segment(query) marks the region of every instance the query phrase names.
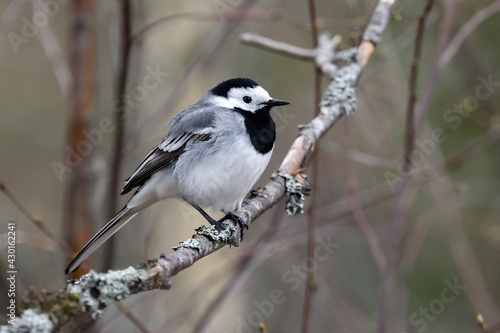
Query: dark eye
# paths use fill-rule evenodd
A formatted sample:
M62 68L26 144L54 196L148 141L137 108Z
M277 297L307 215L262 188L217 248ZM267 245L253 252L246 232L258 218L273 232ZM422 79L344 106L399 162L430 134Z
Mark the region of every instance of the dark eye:
M248 96L244 96L243 99L244 102L248 104L249 103L252 101L252 98Z

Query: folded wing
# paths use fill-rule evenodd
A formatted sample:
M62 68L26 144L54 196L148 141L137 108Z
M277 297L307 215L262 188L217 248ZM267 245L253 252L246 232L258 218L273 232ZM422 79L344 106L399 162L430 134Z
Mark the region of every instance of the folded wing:
M213 135L213 129L212 125L214 116L214 112L203 108L193 108L193 106L185 110L167 123L171 128L167 136L158 143L144 159L132 175L125 182L121 194L125 194L134 188L143 185L153 174L159 170L174 164L185 151L189 147L201 142L210 140Z

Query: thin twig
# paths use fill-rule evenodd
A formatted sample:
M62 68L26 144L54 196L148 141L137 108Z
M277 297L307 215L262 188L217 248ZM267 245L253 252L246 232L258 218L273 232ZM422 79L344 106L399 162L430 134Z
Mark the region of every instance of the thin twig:
M480 136L479 136L465 145L458 151L450 155L444 162L438 163L436 168L440 168L442 170L446 170L450 171L459 169L461 167L466 163L470 161L470 159L475 157L486 149L500 140L500 126L495 126L497 127L492 127L486 132Z
M386 49L388 53L384 55L383 61L378 62L365 72L360 80L360 85L369 80L374 74L379 72L385 65L401 55L402 52L409 46L414 44L416 36L415 32L418 24L418 22L416 22L410 26L400 35L393 41L390 44ZM435 22L437 22L440 16L435 10L429 16L426 21L426 29L430 28Z
M238 256L231 256L223 263L221 268L218 267L201 278L203 283L193 286L185 296L186 301L179 305L175 310L175 312L166 318L163 324L158 330L160 332L176 332L180 330L179 327L185 324L186 316L186 312L193 312L196 305L202 304L207 295L203 292L206 288L207 285L214 286L223 279L226 274L231 270L228 268L235 264L241 258Z
M336 141L325 139L327 140L322 140L322 151L330 152L330 153L338 155L346 155L352 161L369 167L380 168L386 170L397 170L401 163L397 159L387 158L367 153L363 151L352 148L348 149L335 142Z
M418 258L419 253L425 241L430 230L435 224L435 223L426 218L428 214L424 213L420 220L415 221L414 225L409 233L409 235L406 240L404 248L401 257L405 259L401 259L402 267L402 273L405 277L409 278L413 272L414 265Z
M484 328L479 328L473 331L468 332L471 333L495 333L500 332L500 321L498 321L496 322L488 325Z
M131 48L131 34L132 26L131 7L130 0L122 0L121 5L121 54L120 67L118 75L118 88L117 95L118 101L117 108L114 119L115 126L114 137L114 146L112 152L112 161L110 171L110 177L109 186L107 192L107 198L108 202L106 215L108 219L112 218L116 212L117 208L117 191L120 180L123 147L124 143L126 103L125 98L128 77ZM105 270L110 269L114 255L114 237L111 237L108 241L105 248L103 266Z
M145 333L150 333L151 331L134 315L133 315L128 307L124 305L120 302L115 303L120 312L122 312L127 318L140 332Z
M387 262L385 255L377 235L371 226L358 199L357 192L357 184L353 165L351 163L352 159L350 157L349 152L352 148L352 139L353 135L350 123L352 122L348 118L345 123L346 138L345 143L345 159L347 178L347 184L349 204L354 218L371 251L371 253L380 272L385 269Z
M393 213L390 225L387 250L387 264L381 275L381 293L377 332L382 333L387 331L390 315L390 304L394 292L396 281L396 267L399 256L399 249L402 236L403 218L404 211L402 206L403 196L408 177L405 177L396 190L396 195L393 207ZM416 133L414 112L416 100L416 89L420 57L426 20L434 4L434 0L428 0L426 5L419 18L416 37L414 55L411 66L411 71L409 83L409 97L406 116L406 134L405 149L403 155L403 172L406 176L411 168L410 156L414 148Z
M431 96L434 94L437 77L445 66L456 52L459 46L471 31L470 29L478 26L484 17L485 11L480 12L468 21L467 26L458 32L445 50L445 44L449 38L450 32L460 1L455 1L449 4L445 12L445 16L441 26L429 76L428 77L422 97L418 104L416 113L417 117L416 123L417 129L421 124L430 103ZM468 244L463 238L459 230L457 232L456 226L449 231L450 240L450 244L455 261L460 271L462 278L468 281L467 283L471 284L474 290L471 294L471 302L476 308L480 305L485 308L490 313L495 313L496 309L493 301L490 297L478 268L471 269L468 265L478 266ZM498 11L496 2L489 9ZM450 220L460 225L461 222L452 217ZM430 186L436 190L440 190L432 184ZM447 195L453 195L452 191L449 191ZM457 243L461 244L460 248Z
M207 309L198 321L192 333L202 333L210 331L210 322L217 318L215 314L225 300L230 296L231 292L246 281L250 275L250 270L258 258L263 258L259 254L263 251L278 232L280 225L283 221L284 209L277 210L268 228L265 232L248 250L243 259L238 262L237 270L233 274L231 278L207 307Z
M62 252L69 258L73 258L72 251L68 247L45 226L41 217L36 215L32 214L22 202L7 188L4 182L0 179L0 189L6 196L19 210L26 218L30 221L46 236L57 245L61 252Z
M176 13L163 17L152 22L143 27L132 36L132 42L135 42L143 38L153 30L165 24L180 20L209 21L219 21L222 19L228 21L262 22L277 21L282 21L298 25L309 25L310 21L309 17L298 15L288 14L278 10L271 11L253 10L245 12L245 10L234 9L222 15L216 12L205 12L199 11ZM327 27L338 27L353 28L360 23L353 19L325 18L318 18L317 21L322 28Z
M493 128L486 133L480 136L453 154L448 159L444 159L432 165L431 167L420 170L414 170L413 178L416 180L411 184L407 184L409 188L415 188L424 184L435 180L450 172L458 170L463 166L471 161L494 144L500 141L500 128ZM349 202L349 196L338 200L324 207L318 208L318 227L331 223L348 216L352 214ZM365 209L380 203L395 196L395 194L385 182L373 188L356 194L356 198L360 205L360 209ZM295 217L297 223L292 226L285 226L277 237L277 241L283 239L287 239L306 232L306 217Z
M317 203L319 164L319 143L318 141L313 155L312 168L312 181L311 185L313 189L309 206L307 210L307 247L306 258L313 258L315 245L315 226ZM313 270L308 270L306 280L301 332L305 333L309 332L310 320L311 316L312 300L316 289L316 283ZM320 113L321 91L321 71L319 67L314 66L314 102L313 109L315 118ZM318 30L316 22L316 12L314 0L308 0L309 13L313 48L315 51L318 47Z
M414 124L415 117L414 116L415 104L417 100L417 85L418 71L420 63L424 32L427 18L434 4L434 0L428 0L426 6L420 16L419 19L415 43L415 46L413 58L411 65L409 84L409 98L407 106L406 121L406 134L403 170L406 174L410 167L410 155L412 152L414 147L416 134Z
M423 85L423 90L419 98L415 111L415 119L414 123L416 133L418 133L424 117L427 112L432 96L434 93L438 77L441 72L442 68L440 60L444 51L445 45L449 39L458 8L461 2L460 0L451 0L446 6L444 10L444 16L439 30L436 44L430 70L427 76L426 81Z
M254 46L270 51L295 58L301 60L309 60L313 59L316 55L315 49L313 50L296 46L287 43L281 42L276 41L266 37L260 36L254 33L243 33L240 38L243 43L249 45Z
M496 14L500 11L500 0L497 0L481 10L475 13L466 23L462 25L460 29L453 38L448 44L445 50L441 55L439 62L439 67L440 69L447 65L448 62L453 58L460 47L471 33L481 24L492 16Z
M39 30L37 37L42 45L46 55L52 66L53 71L64 99L67 100L72 78L70 72L68 63L61 46L54 32L48 23L47 26ZM34 13L35 11L35 5L37 10L42 10L39 3L33 1Z
M472 156L477 156L478 152L487 149L494 142L500 140L500 126L493 126L484 134L478 137L446 162L447 167L440 171L441 176L429 183L429 188L437 209L439 216L439 220L442 224L448 239L451 254L459 273L461 279L468 289L466 294L469 299L471 304L476 312L483 314L486 318L491 320L498 317L500 312L481 271L481 267L476 259L465 228L466 224L461 213L461 207L450 176L450 166L455 165L454 167L464 165L456 162L456 161L466 157L468 161ZM442 148L438 145L435 153L443 158ZM425 124L427 128L430 124ZM437 167L444 164L440 163ZM445 198L445 200L439 200Z
M497 306L491 292L488 290L486 282L483 276L479 265L475 257L465 230L459 203L456 195L453 190L453 186L449 175L445 174L434 182L429 182L429 187L438 211L439 219L446 231L452 257L458 269L462 281L467 288L467 295L471 304L476 312L484 314L486 318L490 319L497 318L499 313ZM446 203L439 202L441 198L446 198Z

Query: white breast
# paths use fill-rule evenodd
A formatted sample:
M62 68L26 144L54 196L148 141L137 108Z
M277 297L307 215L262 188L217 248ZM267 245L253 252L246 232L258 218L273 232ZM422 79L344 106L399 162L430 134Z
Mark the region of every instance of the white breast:
M178 184L178 188L181 195L186 201L194 203L202 207L212 207L212 211L221 211L228 212L240 207L245 196L261 176L268 164L273 150L264 155L256 151L251 144L247 136L238 136L238 138L231 140L227 137L216 143L206 143L211 145L211 149L196 149L184 153L178 161L174 170L174 177ZM212 149L217 145L217 150ZM211 154L206 154L207 150Z

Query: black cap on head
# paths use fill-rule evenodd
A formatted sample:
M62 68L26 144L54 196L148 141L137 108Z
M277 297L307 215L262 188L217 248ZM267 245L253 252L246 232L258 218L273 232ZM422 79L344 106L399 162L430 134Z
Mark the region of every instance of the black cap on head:
M246 78L235 78L224 81L209 91L211 92L215 95L224 97L228 98L228 93L231 88L253 88L258 86L258 84L254 81L250 79Z

